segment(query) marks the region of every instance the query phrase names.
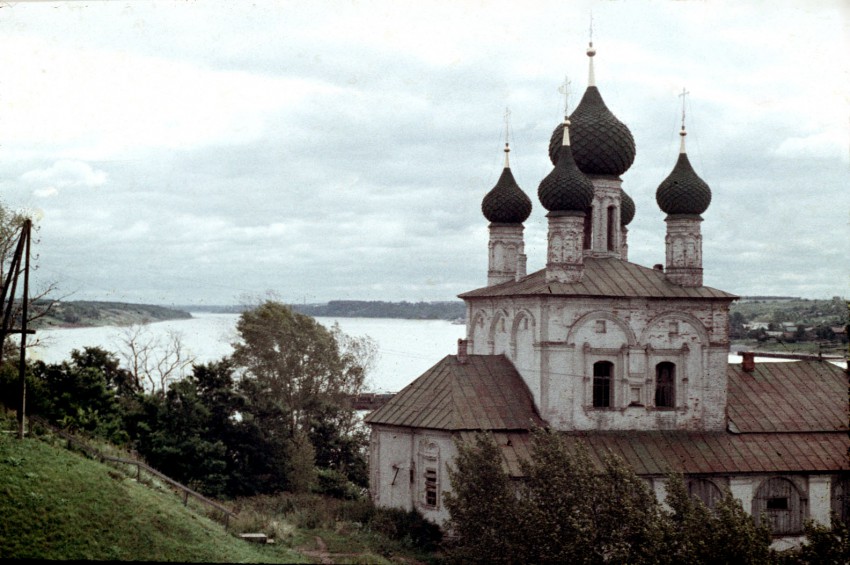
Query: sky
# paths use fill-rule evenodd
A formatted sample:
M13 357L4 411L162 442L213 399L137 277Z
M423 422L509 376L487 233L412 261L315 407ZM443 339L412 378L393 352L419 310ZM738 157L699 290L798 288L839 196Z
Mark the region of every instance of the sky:
M410 1L212 2L109 1L105 2L0 2L0 200L7 208L32 214L38 226L33 286L56 284L60 299L208 305L236 304L270 292L284 301L313 303L331 300L453 301L459 293L486 285L488 229L479 204L501 174L506 131L513 174L534 205L524 230L529 273L544 267L547 223L536 189L552 167L546 152L551 132L563 117L565 76L573 108L588 85L587 44L593 34L596 82L609 109L631 129L638 150L634 164L621 178L637 206L629 229L629 260L647 266L664 262L665 217L655 202L655 189L673 168L678 152L684 87L689 160L714 194L702 225L705 285L743 296L774 295L825 298L850 295L850 0L748 1Z

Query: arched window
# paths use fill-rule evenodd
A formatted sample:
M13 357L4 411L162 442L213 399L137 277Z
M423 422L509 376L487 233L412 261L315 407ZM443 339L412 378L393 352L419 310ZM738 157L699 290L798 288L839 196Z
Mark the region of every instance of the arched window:
M807 502L793 482L784 478L776 477L764 481L759 487L753 500L752 515L758 519L762 514L766 515L773 534L782 535L799 534L803 532L803 524L806 511Z
M690 495L702 501L708 509L714 509L715 505L723 498L723 494L716 484L711 480L699 478L691 478L687 480L687 488Z
M584 225L583 249L591 249L592 245L592 226L593 220L592 207L585 212Z
M420 505L425 508L430 509L437 509L440 505L440 454L439 447L434 443L428 443L420 446L419 459L419 469L421 470L420 485Z
M845 523L850 523L850 478L843 476L834 476L832 479L832 511Z
M615 251L615 207L610 205L607 209L607 251Z
M656 365L656 378L655 401L655 406L660 407L671 408L675 407L675 364L668 362L662 362Z
M608 361L600 361L593 364L593 407L601 408L606 407L610 407L612 398L611 393L611 385L613 374L613 364Z

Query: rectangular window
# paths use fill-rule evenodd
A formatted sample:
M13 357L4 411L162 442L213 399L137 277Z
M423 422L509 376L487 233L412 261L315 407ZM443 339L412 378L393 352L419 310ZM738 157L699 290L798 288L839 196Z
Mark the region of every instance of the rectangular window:
M595 326L596 328L596 333L606 333L606 321L604 320L596 320Z
M427 468L425 471L425 505L432 507L437 507L437 472L435 468Z
M767 510L788 510L789 506L787 497L776 497L772 498L768 498L766 502L766 506Z
M607 251L615 251L615 206L609 206L607 210Z
M601 361L593 364L593 406L597 408L606 408L611 406L611 380L613 372L613 363L606 361Z
M661 362L656 367L656 382L655 405L657 407L671 408L675 407L675 365L670 362Z

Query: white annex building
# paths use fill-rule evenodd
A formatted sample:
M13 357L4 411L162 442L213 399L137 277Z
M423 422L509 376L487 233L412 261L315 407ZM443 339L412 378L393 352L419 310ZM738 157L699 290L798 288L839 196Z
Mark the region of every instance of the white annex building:
M466 340L460 340L457 354L447 356L365 419L371 427L370 478L371 496L377 505L419 510L428 518L442 525L448 518L442 494L450 488L446 467L456 454L454 440L489 430L502 448L504 468L515 477L522 475L518 461L529 455L530 429L540 425L563 432L570 440L586 442L593 457L610 451L624 458L664 499L666 475L672 471L684 473L690 491L711 506L727 488L755 515L768 514L777 538L799 535L806 518L828 523L832 511L848 519L848 381L843 369L826 362L757 363L747 354L742 364L729 364L729 306L737 296L703 285L701 221L711 201L711 189L694 171L687 157L683 123L680 154L668 177L659 184L655 197L666 218L666 264L648 268L628 261L627 228L635 213L634 201L623 191L621 176L633 163L636 147L629 129L608 109L594 81L592 44L589 85L574 113L554 130L548 152L554 168L539 184L538 199L548 213L548 246L546 267L527 275L522 223L531 215L531 200L515 183L506 154L504 172L481 206L490 226L487 286L460 295L467 307Z

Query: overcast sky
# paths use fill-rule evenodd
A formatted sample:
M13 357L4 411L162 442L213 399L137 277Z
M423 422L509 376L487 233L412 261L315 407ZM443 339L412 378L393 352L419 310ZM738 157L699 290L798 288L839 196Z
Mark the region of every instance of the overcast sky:
M0 2L0 198L7 207L32 211L39 225L37 286L56 281L65 299L181 304L231 304L271 290L289 302L322 302L332 299L447 300L486 283L488 229L479 205L502 171L505 108L511 109L512 172L535 206L525 231L529 273L545 266L546 218L536 195L539 182L552 169L546 153L550 134L564 114L559 85L569 76L574 107L587 85L587 47L592 14L597 84L609 108L630 128L637 145L637 159L622 179L638 210L629 232L630 260L648 266L664 262L665 217L655 202L655 190L677 160L683 86L687 91L688 152L696 171L710 186L714 197L703 222L705 284L741 295L850 296L850 1L829 1L434 2L336 1L284 2Z

